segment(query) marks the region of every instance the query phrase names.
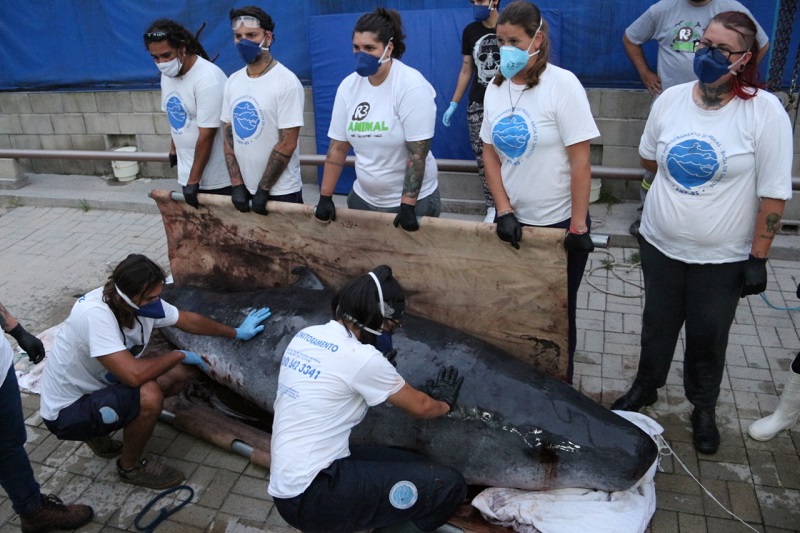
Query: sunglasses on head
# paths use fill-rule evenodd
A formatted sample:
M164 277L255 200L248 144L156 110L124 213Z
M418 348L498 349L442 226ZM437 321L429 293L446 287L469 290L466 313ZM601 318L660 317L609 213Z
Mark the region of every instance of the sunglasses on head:
M147 43L153 42L157 42L165 40L168 38L168 33L161 31L156 32L148 32L144 34L144 41Z

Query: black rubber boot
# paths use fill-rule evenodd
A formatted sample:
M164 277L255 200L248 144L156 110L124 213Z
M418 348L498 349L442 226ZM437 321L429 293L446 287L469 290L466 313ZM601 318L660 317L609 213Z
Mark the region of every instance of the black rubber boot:
M720 443L720 435L716 424L714 407L695 407L692 413L691 418L693 433L693 443L696 450L705 454L713 454L718 450Z
M629 391L624 395L616 400L611 407L612 410L618 410L638 412L642 408L654 404L658 398L656 389L648 389L640 385L638 381L634 381Z

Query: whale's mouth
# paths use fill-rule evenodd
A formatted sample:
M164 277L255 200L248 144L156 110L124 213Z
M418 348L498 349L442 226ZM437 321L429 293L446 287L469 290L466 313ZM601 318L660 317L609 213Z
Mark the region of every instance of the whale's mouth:
M205 406L213 409L226 417L266 432L271 433L273 415L226 387L214 381L206 375L199 374L191 378L181 396L191 403ZM142 357L146 357L176 349L175 345L168 341L160 330L154 329L147 347Z
M192 378L182 396L191 402L207 406L226 417L243 423L260 430L270 432L273 420L273 415L227 388L215 382L205 375Z

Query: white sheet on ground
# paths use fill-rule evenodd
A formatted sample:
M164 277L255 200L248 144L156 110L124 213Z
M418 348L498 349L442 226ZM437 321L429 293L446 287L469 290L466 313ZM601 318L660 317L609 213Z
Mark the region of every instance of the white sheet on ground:
M35 365L31 364L26 354L23 357L20 349L17 345L17 353L21 355L15 364L15 371L20 388L29 393L40 394L41 390L41 382L44 366L47 361L47 356L39 363ZM46 354L50 354L54 340L63 323L59 323L36 336L42 341Z
M491 488L484 490L473 499L472 503L490 522L512 528L519 533L550 533L621 532L632 533L645 531L656 509L656 498L654 478L659 461L658 457L645 475L631 488L625 491L609 492L584 489L565 489L532 492L515 489ZM663 432L663 428L652 419L639 413L614 411L635 424L654 438Z

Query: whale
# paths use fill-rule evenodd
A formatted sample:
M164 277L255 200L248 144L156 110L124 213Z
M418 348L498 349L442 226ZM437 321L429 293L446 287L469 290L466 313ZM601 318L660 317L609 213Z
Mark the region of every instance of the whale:
M453 365L464 379L456 406L445 416L427 420L418 419L387 403L370 408L362 421L352 431L349 443L391 446L412 450L459 470L470 485L536 490L580 488L608 491L627 490L638 482L659 456L655 440L639 428L558 379L549 376L487 342L441 323L407 314L393 336L397 371L411 386L420 389L444 367ZM260 334L248 342L216 337L189 334L173 327L161 329L167 339L179 348L197 352L206 363L208 376L272 414L284 351L293 336L308 326L326 323L333 318L330 304L334 291L322 285L307 269L297 269L299 281L292 286L242 292L226 292L189 286L166 285L162 298L182 310L200 313L226 324L238 324L253 309L269 307L272 313Z

